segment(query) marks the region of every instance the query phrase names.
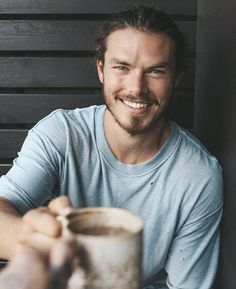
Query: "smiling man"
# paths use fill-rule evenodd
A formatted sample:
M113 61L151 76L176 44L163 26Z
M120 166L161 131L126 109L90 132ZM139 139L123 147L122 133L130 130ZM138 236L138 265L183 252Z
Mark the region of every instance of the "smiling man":
M173 88L176 82L174 48L174 43L167 36L150 33L140 32L129 28L113 32L107 39L108 48L105 54L105 61L97 61L99 77L104 86L104 96L108 109L113 117L123 129L133 136L145 133L151 129L156 129L163 116L170 98Z
M50 197L54 198L58 207L57 212L70 205L75 207L96 206L110 206L126 208L140 216L144 221L143 289L167 288L192 289L211 289L216 271L219 247L219 227L222 211L222 179L221 170L217 161L191 134L166 117L166 112L174 90L181 78L184 66L185 46L183 37L176 25L166 13L144 6L138 6L113 15L102 27L98 36L96 50L98 75L103 88L105 105L72 110L57 110L39 122L30 132L11 170L0 179L1 212L0 219L1 238L0 242L2 257L8 258L15 254L18 242L47 251L54 244L55 240L60 234L60 223L55 219L56 213L51 206L36 209ZM68 198L57 197L65 194Z
M168 37L164 35L139 31L128 27L114 32L107 37L107 49L104 56L104 60L98 60L97 63L99 78L103 86L105 100L107 108L105 115L105 131L108 142L117 158L125 163L129 163L134 164L148 159L153 156L165 141L169 134L170 127L168 121L164 118L165 112L171 97L174 86L178 83L178 78L176 74L175 53L174 42ZM121 138L121 144L115 136L118 132L131 140L132 146L137 153L127 155L127 148L131 149L130 142Z

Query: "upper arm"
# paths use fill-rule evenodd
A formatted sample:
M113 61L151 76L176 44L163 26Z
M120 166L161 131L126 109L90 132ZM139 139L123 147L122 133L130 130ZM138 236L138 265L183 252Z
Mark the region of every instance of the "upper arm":
M8 213L19 216L21 215L19 211L15 205L7 199L2 197L0 197L0 211Z
M31 209L41 205L51 196L58 179L59 169L61 156L50 137L51 132L44 133L44 131L37 128L29 133L17 157L14 161L12 167L6 175L0 178L0 196L9 200L22 214Z
M212 215L193 224L186 225L173 240L166 266L166 270L168 274L168 279L167 284L172 288L182 288L201 289L211 288L212 283L216 272L219 249L219 225L221 217L221 208Z
M221 172L217 171L215 175L211 177L207 184L204 188L196 203L185 222L179 229L173 239L166 264L166 270L168 275L167 284L170 288L177 288L206 289L211 288L215 275L217 267L219 250L219 227L221 219L223 203L222 196L222 179Z

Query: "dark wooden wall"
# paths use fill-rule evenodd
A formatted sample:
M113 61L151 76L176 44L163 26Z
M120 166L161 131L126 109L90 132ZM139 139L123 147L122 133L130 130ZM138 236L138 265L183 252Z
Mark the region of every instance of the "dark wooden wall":
M7 172L11 165L12 161L16 156L29 129L40 119L56 108L71 108L87 106L102 103L99 84L95 68L93 56L93 42L97 28L111 12L126 8L135 3L158 6L167 11L179 25L186 37L188 44L188 65L185 77L175 95L170 111L171 117L185 127L191 129L193 125L193 106L194 84L197 4L197 0L184 0L180 1L172 0L149 1L115 0L24 0L0 0L0 175Z
M198 0L198 6L199 20L198 20L197 53L196 85L194 130L197 135L204 143L218 158L223 169L224 183L224 211L222 223L221 246L219 269L217 276L215 289L236 289L236 16L236 0L230 0L226 1L218 0Z

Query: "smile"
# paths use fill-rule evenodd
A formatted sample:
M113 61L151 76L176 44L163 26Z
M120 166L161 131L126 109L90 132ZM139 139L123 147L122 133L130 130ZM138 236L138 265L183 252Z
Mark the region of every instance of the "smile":
M124 103L128 106L135 109L145 108L149 105L146 103L131 102L130 101L124 100L123 100Z

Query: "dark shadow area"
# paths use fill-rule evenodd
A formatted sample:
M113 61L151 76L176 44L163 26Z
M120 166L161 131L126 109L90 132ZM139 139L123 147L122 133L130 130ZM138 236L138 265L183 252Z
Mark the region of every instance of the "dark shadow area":
M222 222L221 243L221 248L219 264L219 270L216 280L215 289L236 289L236 280L235 276L236 268L236 193L236 179L235 175L236 167L236 68L236 35L234 27L236 26L236 20L235 16L236 4L234 0L223 3L218 0L199 0L199 15L198 28L197 51L196 87L195 104L194 132L213 154L217 156L223 169L224 183L224 213Z

